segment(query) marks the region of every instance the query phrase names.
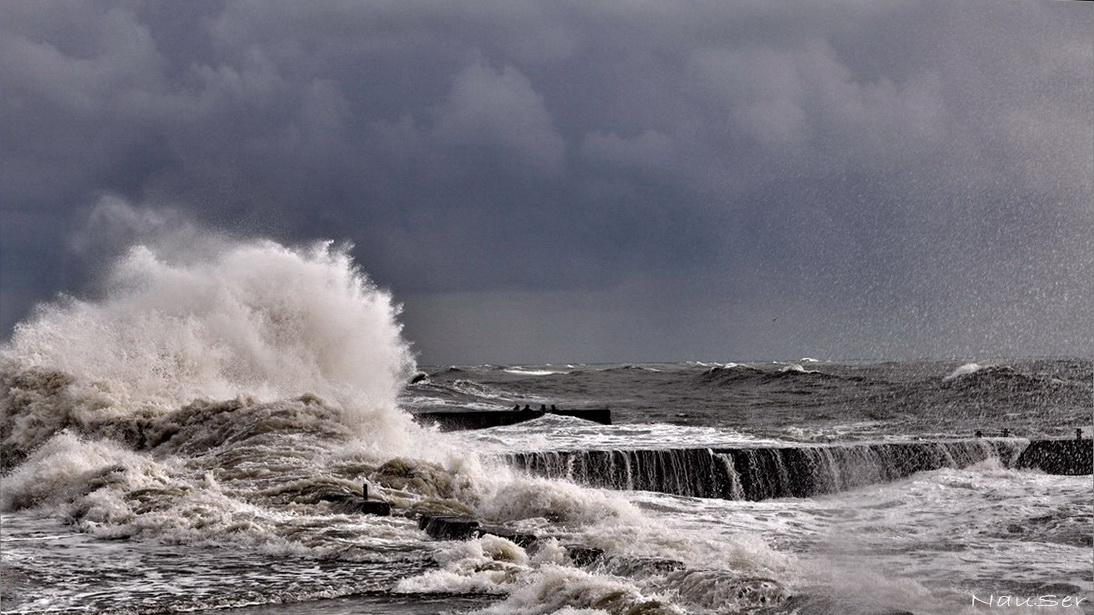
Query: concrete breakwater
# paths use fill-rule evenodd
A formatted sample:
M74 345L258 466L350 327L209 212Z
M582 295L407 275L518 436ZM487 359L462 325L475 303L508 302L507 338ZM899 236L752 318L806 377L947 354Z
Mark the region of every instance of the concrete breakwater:
M962 468L996 457L1005 467L1028 467L1059 474L1091 474L1091 441L1034 441L1010 438L980 438L953 441L771 447L708 448L644 450L595 450L515 453L505 456L511 465L538 475L568 479L587 485L617 489L654 491L690 496L754 501L780 497L807 497L905 478L917 472L948 468Z
M1041 440L1031 441L1019 456L1014 465L1019 468L1030 468L1039 469L1047 473L1065 475L1081 475L1094 474L1094 440L1088 439L1083 440L1074 439L1072 440Z
M446 431L489 428L515 424L552 414L577 418L605 425L612 425L611 410L604 408L582 409L559 409L551 407L553 409L499 410L476 411L472 410L420 412L415 414L416 420L423 425L436 425L439 430Z

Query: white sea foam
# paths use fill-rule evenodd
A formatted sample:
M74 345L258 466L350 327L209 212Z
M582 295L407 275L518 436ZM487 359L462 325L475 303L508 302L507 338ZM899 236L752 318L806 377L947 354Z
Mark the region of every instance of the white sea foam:
M546 369L523 368L519 367L512 367L502 370L508 373L522 375L541 376L567 373L570 370Z
M413 422L396 407L397 394L415 366L408 346L400 337L396 306L354 266L348 253L325 242L294 250L265 240L227 245L213 253L164 256L148 245L135 247L110 271L107 295L99 301L66 299L41 307L33 320L17 326L10 345L0 354L5 380L5 443L28 451L67 423L85 423L96 418L168 412L197 399L228 399L243 395L269 401L312 393L340 406L347 422L382 445L409 448L406 436Z
M805 369L802 365L798 364L790 364L780 368L779 371L784 373L789 372L793 372L807 374L817 374L821 372L815 370L809 370Z
M949 381L978 372L986 367L976 363L967 363L960 366L948 375L943 378L943 381Z
M67 504L76 494L90 489L89 485L110 480L109 475L135 469L153 482L167 480L164 468L150 459L131 451L112 441L86 441L65 430L34 451L28 460L4 477L4 488L0 496L0 509L8 510L46 505Z
M101 302L74 301L47 307L35 322L18 327L12 343L20 358L93 380L105 381L129 394L127 401L165 400L173 406L197 397L227 398L243 393L277 399L309 392L355 404L391 405L413 363L395 318L398 311L388 294L379 290L353 265L348 253L325 242L294 250L268 241L238 243L196 260L168 260L150 247L134 247L110 274L110 295Z
M467 446L489 452L524 452L591 449L608 450L655 448L725 448L739 446L780 445L785 441L762 438L732 430L698 426L676 425L664 423L624 423L604 425L569 416L548 414L539 418L512 425L452 434L453 438L466 442Z
M540 573L512 593L507 600L481 611L485 615L540 615L547 614L562 615L578 613L608 613L620 615L638 614L655 615L681 615L687 611L668 600L654 595L645 595L636 585L618 577L593 574L585 571L563 566L545 566Z
M915 613L981 613L970 602L969 591L1036 595L1037 585L1022 585L1028 576L1052 579L1060 584L1041 593L1089 595L1091 588L1089 575L1090 477L1053 476L1026 470L1004 469L995 459L962 469L944 469L916 474L909 479L810 499L791 498L751 502L638 493L633 498L652 517L667 524L670 533L689 532L708 535L711 545L741 545L743 562L764 562L777 571L780 551L801 554L797 560L786 559L787 570L776 577L837 601L836 606L803 612L880 612L902 608ZM749 549L748 537L770 536L779 553L770 551L764 540ZM861 611L839 608L840 602L861 607Z
M18 325L11 342L0 351L0 424L6 472L0 509L58 516L90 535L107 538L152 538L173 543L248 548L263 553L350 561L419 558L428 543L411 518L417 512L464 514L569 537L617 554L696 560L708 534L669 535L621 494L523 475L479 454L475 438L440 434L418 427L396 401L416 366L396 318L399 308L355 267L346 250L323 242L295 249L268 241L204 242L198 254L175 242L134 247L109 271L105 294L99 299L62 299L40 308L34 319ZM437 556L440 570L405 581L404 591L491 591L512 593L511 612L552 612L586 608L625 612L654 603L653 612L677 613L671 599L649 598L659 590L566 566L557 549L531 556L505 540L485 538ZM584 443L663 441L672 434L647 432L678 427L622 426L584 433L565 417L551 417ZM330 501L358 492L364 481L406 517L364 518L340 514ZM529 601L536 591L560 587L551 600ZM488 397L490 390L460 381L465 393ZM675 436L693 442L700 432L692 430ZM747 557L726 563L744 569Z

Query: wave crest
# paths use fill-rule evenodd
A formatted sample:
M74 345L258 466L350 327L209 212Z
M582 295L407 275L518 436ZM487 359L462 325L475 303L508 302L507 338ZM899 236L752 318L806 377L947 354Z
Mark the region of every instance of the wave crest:
M165 413L197 399L230 399L244 394L269 401L313 393L345 408L348 422L357 424L376 412L396 414L396 397L416 366L396 321L399 308L354 265L345 247L336 248L328 241L295 250L267 240L226 245L210 253L166 256L147 246L135 246L109 271L106 296L99 300L63 299L39 308L35 318L16 327L11 343L0 353L4 377L5 436L15 427L7 424L10 413L50 397L53 403L65 402L68 408L41 425L55 431L76 415Z

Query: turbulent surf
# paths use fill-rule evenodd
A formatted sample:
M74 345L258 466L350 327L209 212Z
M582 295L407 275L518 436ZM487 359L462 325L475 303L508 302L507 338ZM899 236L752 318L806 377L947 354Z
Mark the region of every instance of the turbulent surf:
M934 361L857 364L812 360L786 363L419 367L398 323L399 307L355 265L345 248L325 243L290 248L270 241L220 242L192 250L136 246L111 268L97 297L61 297L18 326L0 354L0 436L3 448L2 612L165 613L236 607L243 613L676 613L975 612L969 593L1090 594L1090 480L1015 468L1014 459L1031 438L1057 437L1077 427L1089 436L1092 371L1090 360ZM527 404L613 408L614 426L548 414L527 423L472 432L441 433L414 415L423 411L505 409ZM489 531L464 540L438 541L419 527L419 517L465 517L537 539L532 546ZM359 496L366 482L371 496L391 504L391 517L360 515L340 505Z

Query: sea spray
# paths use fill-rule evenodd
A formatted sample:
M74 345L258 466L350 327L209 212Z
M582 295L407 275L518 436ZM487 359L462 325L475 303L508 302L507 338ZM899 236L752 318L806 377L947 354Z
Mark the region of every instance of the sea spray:
M399 309L356 268L346 250L324 242L294 250L266 240L232 244L215 253L165 259L151 247L139 246L131 249L109 273L106 297L99 301L66 299L41 307L33 320L17 325L11 344L2 353L4 388L3 446L17 459L60 428L85 425L100 418L169 412L196 399L228 399L244 395L268 401L312 393L342 408L346 421L379 447L411 448L406 433L413 428L409 416L396 408L396 397L415 364L395 318Z
M149 482L166 483L164 469L150 459L131 451L112 441L87 441L65 430L33 452L29 459L4 477L4 489L0 496L0 509L9 510L48 505L67 505L79 495L88 493L98 485L111 482L111 476L130 471L145 475Z
M590 607L617 612L680 612L669 594L690 605L703 602L657 577L626 580L607 570L576 570L558 545L532 554L500 538L482 538L425 562L437 546L415 528L414 515L424 513L464 514L522 529L599 548L617 558L678 558L693 570L699 565L733 567L723 578L778 576L780 556L767 549L750 554L724 540L712 549L704 532L668 533L620 494L523 474L491 455L480 455L466 440L420 428L398 404L398 395L416 366L396 319L399 309L355 267L346 250L325 242L295 249L268 241L206 242L200 254L150 245L131 248L108 273L105 295L97 299L63 298L40 308L34 318L19 325L0 355L0 426L5 474L0 510L57 518L94 537L209 547L217 550L376 564L401 575L405 592L485 591L515 595L504 607L530 613ZM396 508L395 517L373 518L342 514L331 503L360 493L362 481ZM560 584L570 589L543 603L525 604L527 597ZM354 591L349 581L329 595Z
M397 322L398 307L355 266L346 249L324 241L295 249L267 241L202 241L189 251L161 236L154 244L132 247L108 270L102 298L93 299L62 298L39 308L34 318L17 326L11 341L0 352L0 432L3 442L4 488L0 508L60 517L86 532L107 538L147 535L184 543L225 543L328 556L369 543L369 535L391 535L381 524L355 530L362 540L340 545L321 539L329 521L331 496L354 493L380 465L399 454L444 460L445 448L428 444L438 436L418 427L395 403L403 383L414 370L413 358ZM396 542L418 544L412 534Z

